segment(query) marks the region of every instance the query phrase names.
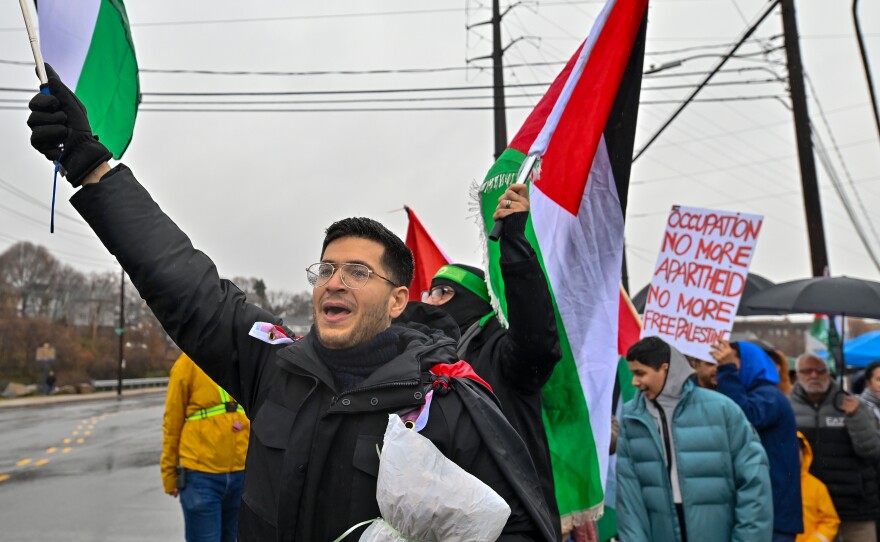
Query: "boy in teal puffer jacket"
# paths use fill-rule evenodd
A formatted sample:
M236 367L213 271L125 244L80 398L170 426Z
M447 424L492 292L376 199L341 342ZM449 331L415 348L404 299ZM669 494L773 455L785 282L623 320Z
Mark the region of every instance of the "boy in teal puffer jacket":
M681 353L657 337L647 337L634 344L626 353L635 386L639 388L637 396L623 407L618 446L616 511L621 542L750 542L771 542L773 533L773 506L767 456L754 430L737 404L723 395L696 387L688 378L693 371Z

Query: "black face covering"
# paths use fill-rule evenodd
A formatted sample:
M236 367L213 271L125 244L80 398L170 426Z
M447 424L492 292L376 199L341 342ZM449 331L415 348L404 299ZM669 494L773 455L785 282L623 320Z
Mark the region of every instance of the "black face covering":
M459 284L444 278L437 278L432 282L432 286L441 285L451 287L455 293L453 297L446 303L439 307L445 310L458 324L462 334L475 322L479 320L493 310L491 305L478 296Z

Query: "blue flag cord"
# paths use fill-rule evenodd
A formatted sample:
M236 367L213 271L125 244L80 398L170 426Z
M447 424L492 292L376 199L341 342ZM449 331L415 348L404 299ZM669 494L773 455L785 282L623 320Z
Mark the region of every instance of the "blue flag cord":
M57 182L57 178L60 168L60 163L61 155L55 163L53 179L52 196L50 214L50 233L54 233L54 216L56 196Z

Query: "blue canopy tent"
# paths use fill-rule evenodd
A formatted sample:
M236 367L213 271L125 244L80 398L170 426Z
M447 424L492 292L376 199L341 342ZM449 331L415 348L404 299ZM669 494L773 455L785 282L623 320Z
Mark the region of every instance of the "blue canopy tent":
M880 360L880 330L875 330L864 334L856 338L846 342L844 346L844 358L848 367L865 367L872 362ZM826 352L817 352L818 355L825 356Z

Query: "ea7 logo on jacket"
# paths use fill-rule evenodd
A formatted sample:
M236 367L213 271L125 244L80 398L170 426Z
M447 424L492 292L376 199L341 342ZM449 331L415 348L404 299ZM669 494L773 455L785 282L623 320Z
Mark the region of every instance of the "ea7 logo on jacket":
M837 417L827 416L825 419L825 425L828 427L845 427L845 418L841 416L842 417Z

